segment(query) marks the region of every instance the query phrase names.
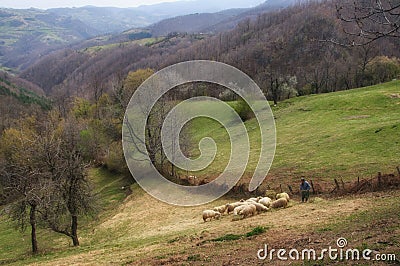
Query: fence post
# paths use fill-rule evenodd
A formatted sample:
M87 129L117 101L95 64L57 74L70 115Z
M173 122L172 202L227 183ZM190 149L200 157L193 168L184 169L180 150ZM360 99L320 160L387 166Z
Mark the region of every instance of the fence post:
M342 189L345 190L345 184L342 178L341 177Z
M314 196L316 193L316 192L314 188L314 185L312 180L310 180L312 189Z
M336 188L339 192L340 188L339 184L337 180L338 179L334 179L336 187Z
M378 187L381 187L381 184L382 180L381 182L382 174L381 172L378 172Z

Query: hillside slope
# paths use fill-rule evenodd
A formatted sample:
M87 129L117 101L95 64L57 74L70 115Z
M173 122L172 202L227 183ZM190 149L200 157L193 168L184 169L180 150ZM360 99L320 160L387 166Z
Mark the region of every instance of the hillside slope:
M128 31L121 35L97 38L84 44L71 47L83 62L74 68L64 68L64 64L71 65L67 62L63 52L55 53L45 57L21 73L22 77L42 87L47 93L60 86L71 93L77 93L77 89L87 94L94 93L90 87L94 80L100 80L104 88L109 88L116 76L126 77L129 71L134 71L140 68L151 68L156 71L176 63L191 60L213 60L229 64L243 71L255 80L266 93L269 98L277 97L278 101L288 98L283 94L273 96L270 79L284 80L295 77L297 82L295 88L300 95L336 91L375 84L370 79L360 72L365 63L377 56L399 57L399 43L389 39L382 40L365 52L362 47L346 48L318 41L324 39L344 39L343 30L337 20L334 2L324 1L296 5L277 12L272 12L261 15L254 21L245 20L234 29L214 36L190 34L171 35L161 41L147 42L141 45L134 45L137 40L131 40L142 35L147 37L148 32ZM108 46L106 51L85 55L84 49L92 46ZM44 81L42 77L49 73L58 79Z
M240 9L233 9L214 13L199 13L188 15L175 17L161 21L148 27L150 31L153 36L166 36L171 33L176 32L181 33L210 33L207 31L203 32L203 30L207 29L224 21L228 20L237 16L246 10Z
M154 36L165 36L173 32L184 33L199 33L214 34L234 29L241 21L248 19L254 20L261 14L281 9L287 7L296 3L296 1L290 0L286 0L284 1L267 1L257 6L251 8L231 9L226 10L214 13L199 13L176 17L163 20L148 27Z
M310 203L300 205L298 195L293 195L288 209L270 211L243 220L233 221L231 216L223 216L221 220L204 223L201 217L202 210L237 200L237 198L225 197L204 206L182 208L161 203L147 194L136 184L129 186L132 181L122 176L116 176L99 169L93 169L89 172L97 194L101 201L102 211L96 220L82 220L80 229L81 247L71 248L67 239L45 230L40 230L39 241L42 254L37 256L29 256L29 232L21 233L14 231L4 217L0 218L0 249L7 251L0 253L0 263L15 265L25 264L62 265L107 265L111 264L142 265L174 265L179 264L202 265L253 265L259 263L256 256L258 250L265 244L278 248L314 248L319 250L335 245L338 237L346 237L351 248L371 249L383 253L399 254L400 218L400 194L398 190L379 192L336 198L312 196ZM344 92L297 98L286 101L274 108L278 134L278 144L276 158L271 174L267 181L272 187L284 183L298 185L298 175L306 174L317 182L333 176L369 178L369 174L379 170L392 173L398 164L398 157L400 130L400 80L384 84ZM219 145L220 153L226 154L225 135L221 127L200 119L192 121L196 139L210 134ZM257 144L258 138L253 119L245 124L250 132L250 141ZM212 172L222 169L218 155L216 164L211 167ZM288 265L277 261L265 261L270 265ZM337 265L335 261L324 260L322 265ZM252 152L249 170L253 167L256 161Z
M343 177L344 180L353 180L359 177L368 177L378 172L396 168L399 164L398 155L400 148L400 81L394 81L389 83L363 88L341 92L295 98L283 102L272 108L276 120L277 136L277 148L274 162L266 183L276 185L276 182L295 185L299 177L304 175L315 180L330 182L334 178ZM216 122L212 123L208 119L200 118L191 122L193 136L193 156L199 155L197 146L200 140L207 136L212 137L218 145L219 150L216 159L212 165L202 172L194 173L199 177L209 178L222 171L226 165L227 156L230 152L230 143L225 130ZM260 145L260 131L254 118L246 123L249 134L252 149L245 179L250 178L258 162L258 154L257 149Z
M40 115L45 110L51 109L51 101L44 96L44 92L37 86L27 81L10 75L0 71L0 135L4 129L13 125L16 120L24 116Z
M269 211L243 220L233 221L233 215L223 216L220 220L204 223L201 217L202 211L238 199L224 198L203 206L186 208L173 206L162 203L151 197L136 185L132 185L132 194L122 202L122 190L117 186L125 184L118 178L112 179L96 172L94 178L102 199L111 200L100 217L94 221L82 224L80 233L81 247L72 248L67 239L45 230L40 230L39 238L42 254L35 256L28 255L29 245L29 232L17 233L6 220L0 217L0 248L7 252L0 253L0 263L11 265L175 265L258 265L257 251L268 244L270 248L295 248L299 250L306 248L321 250L329 246L336 247L336 241L340 236L349 240L349 247L364 249L369 248L381 253L394 254L399 257L400 218L398 214L400 206L400 191L370 193L356 197L324 198L312 196L311 202L302 205L295 196L287 209ZM287 261L280 263L276 258L271 261L265 261L263 265L287 265ZM321 265L337 265L337 261L331 261L327 258Z
M55 49L59 49L67 44L86 39L99 33L100 32L85 24L80 20L65 16L60 16L46 11L35 9L22 10L10 9L0 9L0 65L12 68L24 68L44 55Z

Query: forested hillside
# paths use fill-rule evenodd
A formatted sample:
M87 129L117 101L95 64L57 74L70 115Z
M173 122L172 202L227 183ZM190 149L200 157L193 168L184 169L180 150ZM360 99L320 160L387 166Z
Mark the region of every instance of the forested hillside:
M11 76L4 72L0 72L0 132L2 132L9 127L14 126L16 121L22 116L29 115L40 116L45 112L51 109L51 100L44 96L44 92L37 86L24 80Z
M217 12L229 8L248 8L261 4L262 0L245 1L239 0L235 1L211 1L207 2L201 1L181 1L142 6L133 8L120 8L87 6L75 8L55 8L46 10L34 9L14 9L0 8L0 65L17 72L31 65L37 60L53 51L58 50L96 36L108 34L118 34L124 31L146 27L161 20L181 15L209 12ZM137 39L137 36L130 39Z
M89 53L84 50L73 50L56 53L43 59L22 73L21 77L40 85L45 91L64 90L70 93L82 92L86 95L90 95L92 80L100 80L106 92L111 88L111 82L117 78L126 76L128 72L143 68L151 68L157 70L174 63L196 59L207 59L221 61L235 66L244 71L257 81L269 98L278 101L286 97L283 87L290 80L295 80L293 87L295 91L293 95L301 95L350 89L389 80L397 75L395 70L391 73L379 73L373 69L382 69L381 65L394 66L398 64L394 57L399 57L399 42L395 39L383 39L366 46L343 47L327 41L333 39L345 42L349 38L343 31L341 22L337 17L335 3L330 1L319 3L298 4L280 11L265 13L252 20L248 19L241 22L235 29L212 36L193 34L173 34L159 42L148 42L146 46L132 42L128 42L113 46L108 46L96 53ZM54 78L47 81L41 77L49 72ZM65 60L71 55L75 60ZM81 62L75 67L67 66Z
M287 7L296 3L296 1L290 0L286 0L284 1L267 1L253 8L231 9L225 10L215 13L199 13L176 17L164 20L154 24L148 27L154 36L165 36L171 33L193 33L214 34L234 29L240 21L247 19L256 19L259 15L264 13L278 10Z

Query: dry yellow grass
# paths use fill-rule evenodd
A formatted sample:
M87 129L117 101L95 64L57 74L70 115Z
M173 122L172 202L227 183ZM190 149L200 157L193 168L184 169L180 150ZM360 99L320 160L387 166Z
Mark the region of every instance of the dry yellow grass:
M187 249L195 247L208 240L228 234L244 234L258 226L265 226L270 228L270 233L286 238L290 237L293 232L305 231L323 227L329 224L334 224L354 213L369 210L376 197L368 194L357 198L328 199L316 198L310 203L302 204L292 200L288 208L279 210L274 210L246 219L238 221L232 221L232 215L225 215L219 220L204 223L200 213L205 209L226 203L230 200L221 199L205 206L195 207L177 207L161 203L136 187L133 195L127 198L115 211L115 215L109 219L100 223L89 233L82 236L82 247L73 254L58 255L54 258L42 260L39 265L100 265L143 264L143 261L151 261L156 258L168 258L180 254L185 254ZM228 248L222 245L213 250L208 251L218 253L218 248ZM392 197L398 197L400 192L393 192Z

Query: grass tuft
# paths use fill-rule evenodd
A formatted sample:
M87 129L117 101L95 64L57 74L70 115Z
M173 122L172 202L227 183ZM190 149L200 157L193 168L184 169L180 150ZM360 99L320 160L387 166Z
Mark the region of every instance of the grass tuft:
M223 236L210 240L214 242L231 241L235 241L238 240L242 238L242 235L230 234L228 234Z
M263 234L264 233L269 229L266 227L258 226L256 227L251 231L247 233L246 232L246 237L250 237Z

